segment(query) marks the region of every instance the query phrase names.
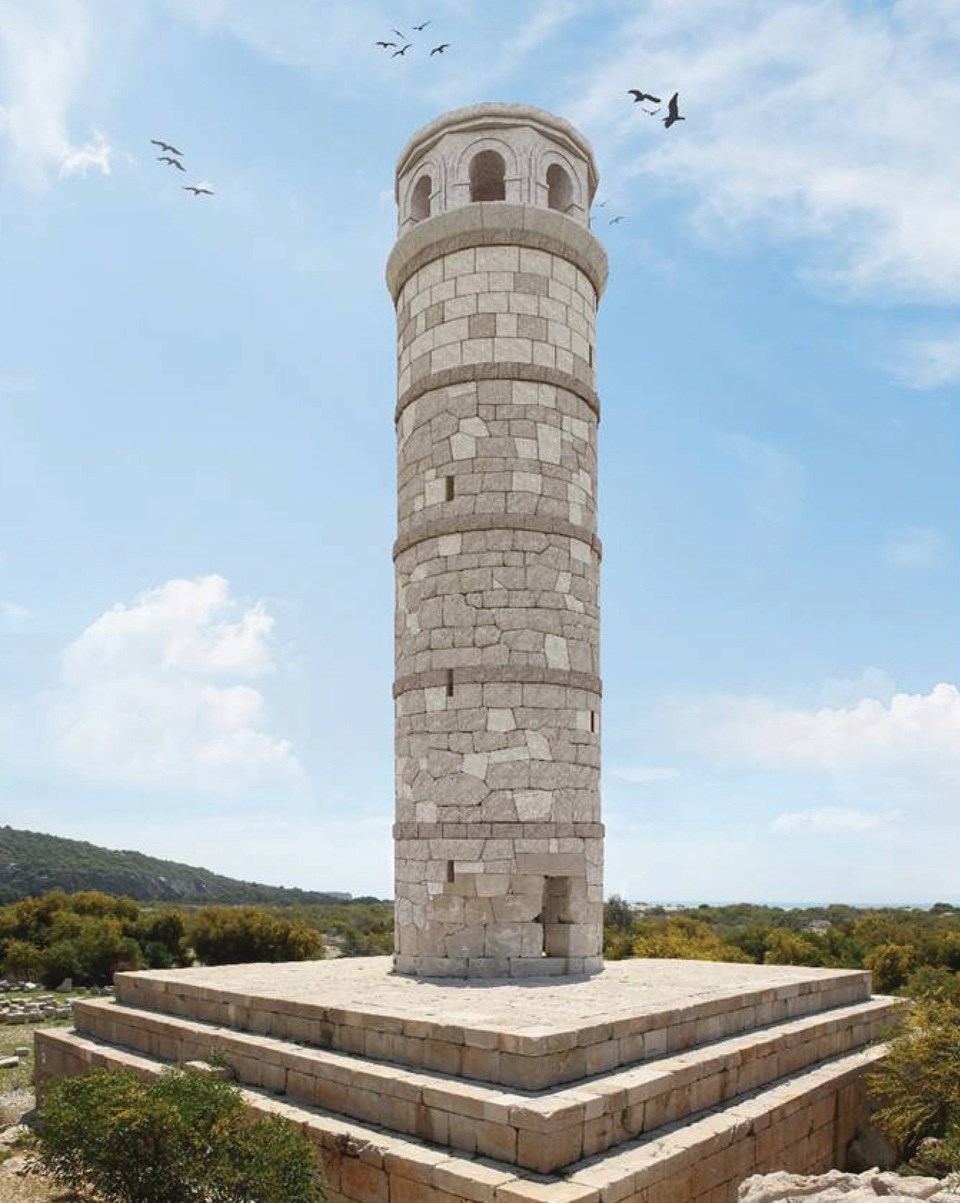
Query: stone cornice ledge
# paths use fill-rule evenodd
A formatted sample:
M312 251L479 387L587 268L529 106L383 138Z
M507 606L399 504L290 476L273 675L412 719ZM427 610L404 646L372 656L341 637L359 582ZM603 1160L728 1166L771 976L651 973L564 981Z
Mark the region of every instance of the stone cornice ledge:
M544 516L496 512L490 513L453 515L449 518L433 519L398 534L393 550L394 561L405 551L426 540L447 535L489 530L520 531L573 538L588 544L599 560L602 556L602 545L598 536L590 530L562 519Z
M530 206L499 201L472 203L429 218L412 227L398 239L388 259L386 271L387 285L395 302L406 282L415 271L444 255L477 246L515 245L556 254L580 269L590 279L599 300L605 288L608 272L608 262L605 250L589 229L562 213Z
M419 377L402 393L396 405L394 419L396 424L409 404L428 392L465 383L494 380L522 381L548 384L564 390L582 400L599 421L600 405L598 394L591 386L570 373L542 365L513 362L476 363L445 369Z
M452 672L452 686L472 684L534 684L553 685L584 690L602 696L602 681L597 675L570 670L542 668L534 665L502 666L489 665L476 667L461 666L450 669L435 669L407 675L396 680L393 686L393 697L398 698L402 694L412 690L433 687L443 687L451 683Z

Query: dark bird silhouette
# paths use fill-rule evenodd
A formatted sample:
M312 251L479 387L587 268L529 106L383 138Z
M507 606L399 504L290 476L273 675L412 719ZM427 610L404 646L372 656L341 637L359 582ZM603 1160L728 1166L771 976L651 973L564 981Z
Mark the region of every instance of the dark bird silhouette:
M396 47L397 43L390 41L377 41L375 44L376 47L383 48L387 48Z
M449 43L444 43L435 47L430 50L430 54L431 58L434 54L440 54L444 53L447 48L452 44Z
M419 25L415 25L411 28L418 32L422 32L426 27L432 23L432 20L429 20Z
M150 139L150 143L160 148L162 152L173 154L179 158L183 158L183 153L173 146L162 141L154 139Z
M183 190L192 192L195 196L206 195L213 196L214 192L206 188L198 186L183 186Z
M173 166L182 171L186 170L184 166L176 159L172 157L164 155L165 156L158 156L157 161L163 162Z
M641 102L647 100L659 105L661 103L661 99L650 94L645 93L637 89L629 89L627 93L633 95L635 103Z
M396 50L395 50L391 57L395 57L402 56L411 48L412 43L408 43L401 48Z
M618 215L610 220L609 224L612 225L620 223L624 220L624 216Z
M678 121L686 120L686 118L680 115L678 109L678 93L674 93L669 102L668 109L668 117L664 119L665 128L669 129L672 124Z
M405 39L406 35L393 27L392 32L398 36L401 40Z

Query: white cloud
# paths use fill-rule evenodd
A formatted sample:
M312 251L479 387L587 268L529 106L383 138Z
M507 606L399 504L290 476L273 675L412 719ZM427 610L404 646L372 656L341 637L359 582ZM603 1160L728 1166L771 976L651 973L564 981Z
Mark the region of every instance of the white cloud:
M76 175L85 176L90 168L95 168L105 175L109 175L112 149L102 132L94 131L92 141L84 146L71 151L61 163L59 177L64 178Z
M848 707L791 708L764 698L716 698L694 705L676 707L674 721L684 741L720 768L752 768L820 773L842 778L864 773L894 776L906 791L933 788L941 797L960 799L960 693L954 684L939 683L927 694L895 693L888 703L867 697Z
M841 292L883 302L907 298L946 303L960 298L960 241L956 237L957 198L960 193L960 157L947 152L960 125L960 23L941 0L913 0L888 6L858 4L853 0L786 0L773 6L765 0L683 0L667 5L648 0L631 9L632 18L619 29L604 63L593 56L567 112L593 135L619 191L631 180L642 180L643 189L689 208L699 231L728 245L731 235L797 243L802 249L805 272ZM677 88L688 121L670 131L636 112L623 93L631 84L668 96Z
M112 149L104 134L94 131L87 142L76 142L70 131L70 111L78 97L91 64L93 45L90 14L85 0L0 0L0 146L7 141L12 174L23 186L36 191L44 189L56 173L62 176L85 174L92 167L109 176Z
M224 578L213 575L192 580L171 580L105 612L66 649L63 658L63 688L56 713L59 756L65 765L93 779L168 787L189 787L229 793L274 781L291 782L303 774L289 743L266 734L264 695L250 683L274 671L273 620L261 603L246 606L234 599Z
M955 332L945 335L929 335L918 336L904 343L890 365L893 374L906 386L918 390L932 389L955 383L960 379L960 333Z
M19 629L26 625L32 616L32 612L28 608L8 600L0 599L0 628Z
M856 677L848 678L826 678L821 688L821 701L826 707L837 708L854 707L861 699L872 698L888 705L896 692L895 681L885 670L875 667L868 667Z
M932 567L939 561L944 551L944 541L938 532L929 528L915 527L904 529L890 537L883 549L884 561L890 566L902 569L924 569Z
M866 811L834 807L822 807L808 810L784 813L776 817L771 824L771 829L776 832L789 833L804 831L816 833L864 833L885 831L897 825L902 817L901 811L888 811L881 813L871 813Z

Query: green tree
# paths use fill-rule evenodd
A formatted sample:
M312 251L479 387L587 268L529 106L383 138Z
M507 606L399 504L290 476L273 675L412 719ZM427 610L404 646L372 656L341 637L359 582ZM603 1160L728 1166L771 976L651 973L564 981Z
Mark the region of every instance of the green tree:
M874 989L882 993L891 993L904 985L911 975L920 965L921 959L917 949L911 944L887 943L876 948L865 959L865 967L872 972Z
M629 903L615 893L604 903L604 926L620 932L628 932L633 924L633 911Z
M770 965L795 965L818 966L823 964L822 955L815 942L811 937L785 928L775 928L767 934L764 963Z
M868 1088L879 1106L872 1118L900 1146L905 1159L913 1158L925 1138L956 1137L960 1126L960 1006L944 1000L928 998L920 1001L907 1014L901 1031L890 1043L887 1055L867 1079ZM960 1169L960 1159L949 1168Z
M93 1193L104 1203L320 1203L326 1197L318 1151L295 1123L276 1117L254 1121L246 1111L238 1088L203 1072L172 1069L145 1083L130 1071L98 1070L82 1077L61 1080L48 1087L40 1112L40 1162L53 1179L70 1190Z
M21 981L35 979L41 976L43 967L42 954L36 946L25 941L12 938L6 941L4 956L0 967L4 976Z
M193 923L192 944L199 959L209 965L255 962L273 962L303 960L322 957L323 948L319 933L301 924L257 908L206 907L197 912Z

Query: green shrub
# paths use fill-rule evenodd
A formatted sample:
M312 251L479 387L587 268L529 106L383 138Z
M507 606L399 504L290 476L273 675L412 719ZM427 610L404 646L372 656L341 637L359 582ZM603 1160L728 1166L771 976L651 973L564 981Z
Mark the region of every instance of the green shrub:
M891 993L902 987L922 962L917 949L912 944L888 943L877 947L865 959L865 967L871 971L874 990L881 993Z
M941 1139L948 1137L945 1148L954 1147L958 1160L948 1168L960 1171L960 1005L942 998L928 997L917 1002L907 1015L901 1032L892 1039L887 1056L868 1077L868 1089L879 1106L872 1118L898 1144L905 1160L911 1160L927 1138Z
M197 957L207 965L217 965L237 963L295 961L322 957L323 946L320 934L300 923L276 916L259 908L215 907L203 908L195 915L191 940Z
M250 1119L238 1088L204 1072L172 1069L145 1083L131 1071L97 1070L86 1076L58 1081L48 1088L40 1112L40 1164L57 1183L73 1191L92 1193L104 1203L322 1203L325 1193L318 1152L298 1126L282 1118Z

